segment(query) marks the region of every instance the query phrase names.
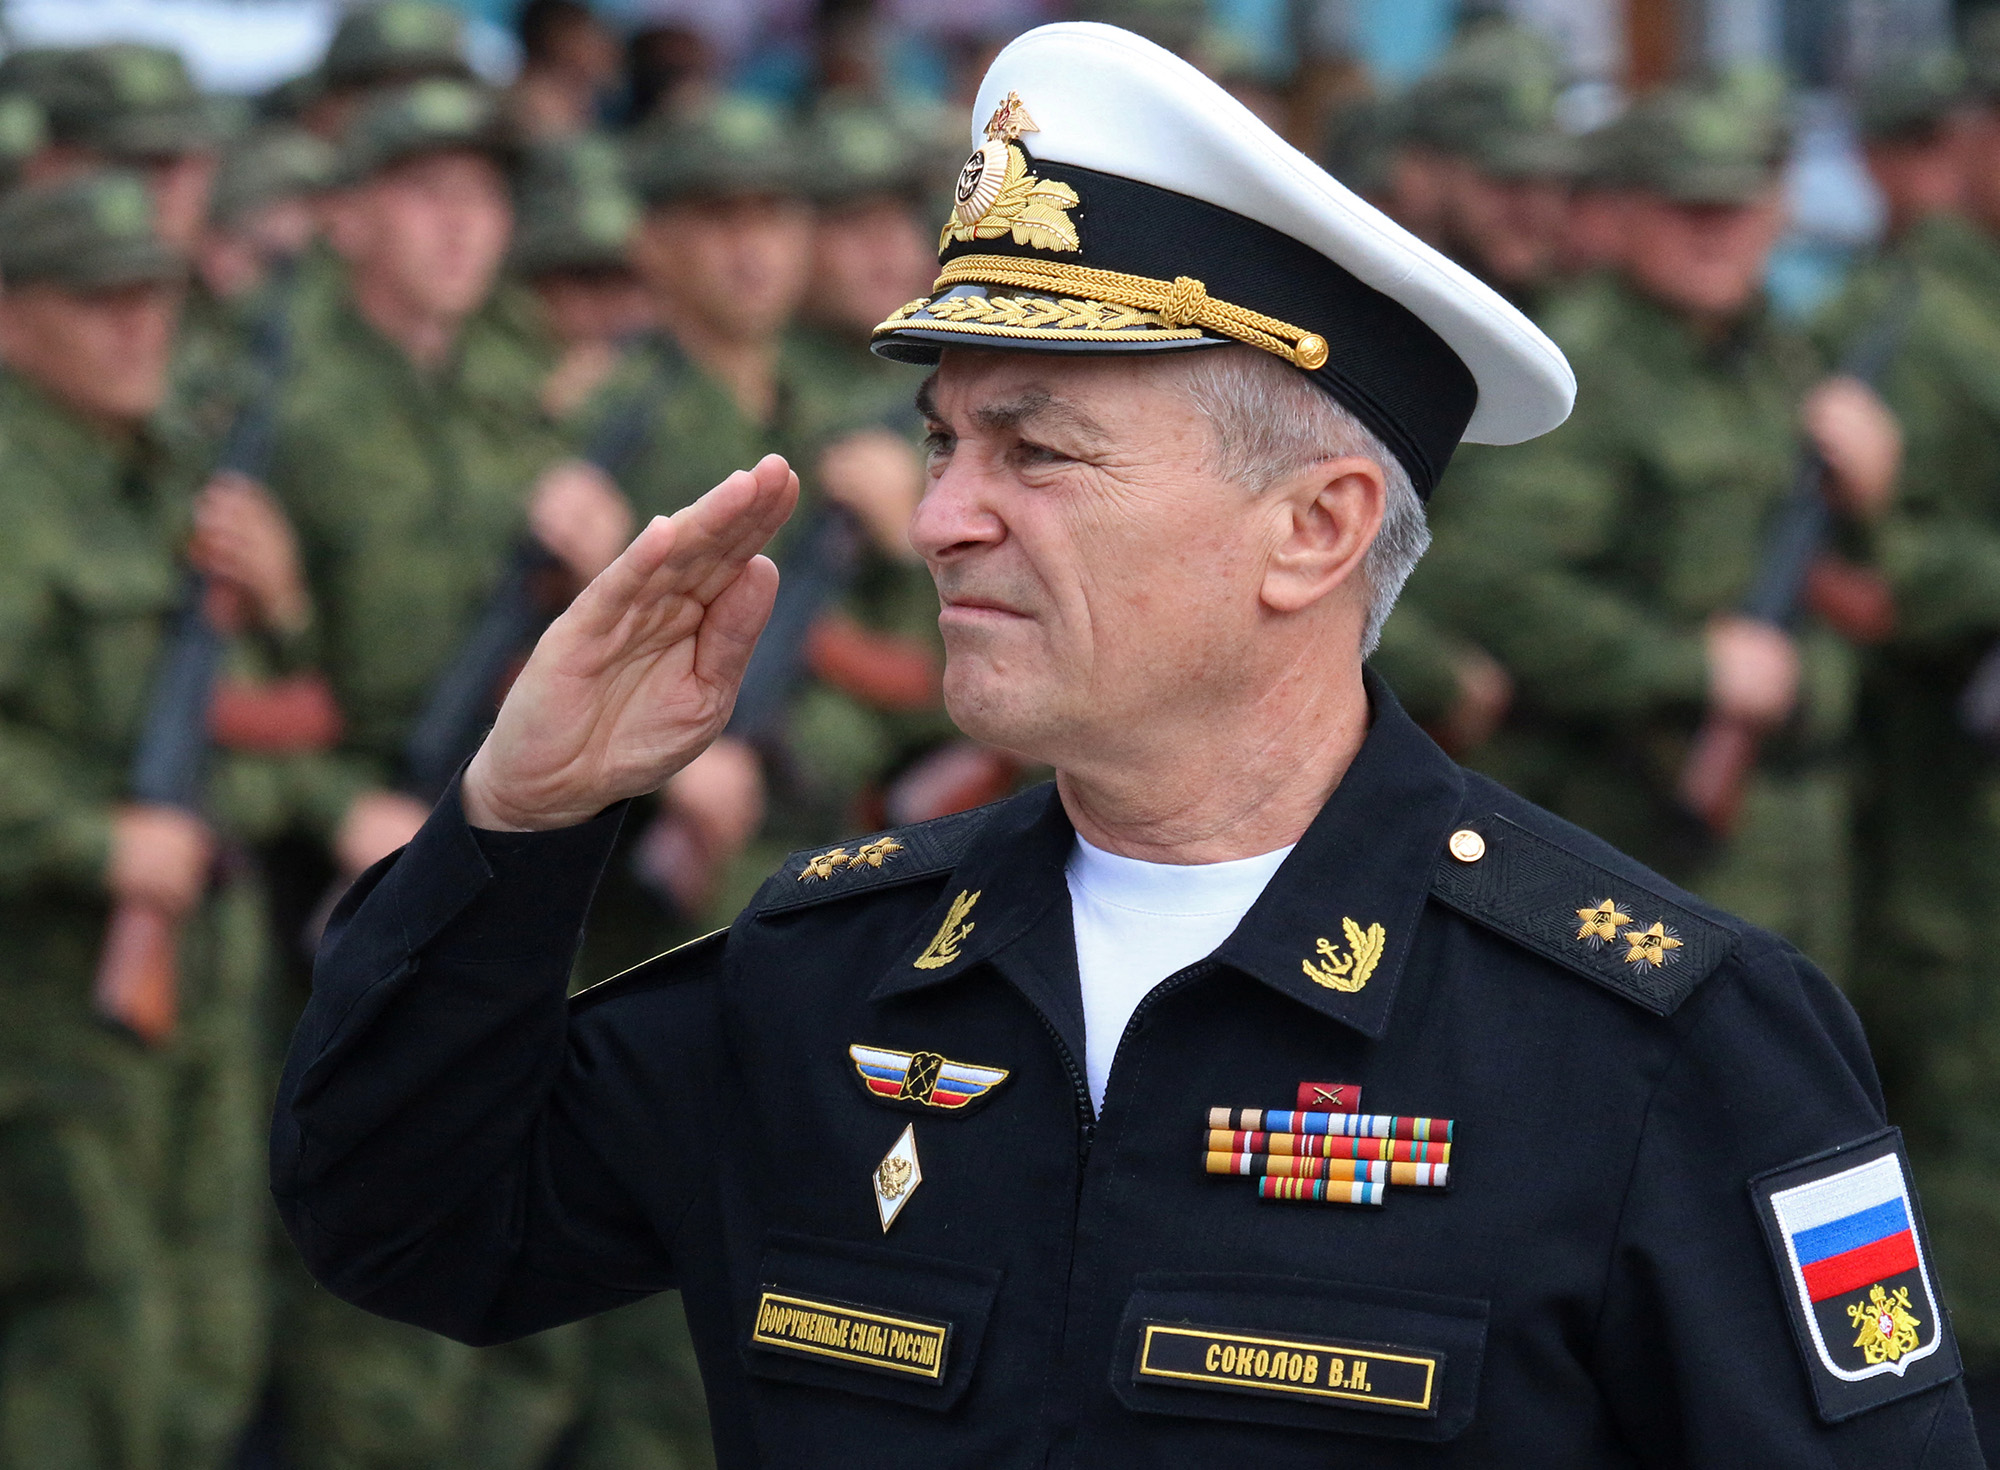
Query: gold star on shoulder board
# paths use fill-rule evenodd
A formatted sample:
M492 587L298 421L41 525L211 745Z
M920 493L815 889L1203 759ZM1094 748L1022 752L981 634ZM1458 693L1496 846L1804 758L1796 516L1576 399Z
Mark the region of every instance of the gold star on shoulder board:
M1579 908L1575 911L1581 923L1576 938L1594 947L1617 938L1620 927L1632 923L1632 916L1621 911L1615 900L1607 899L1594 907Z
M851 865L852 857L844 847L838 847L808 860L799 875L799 881L831 879L835 871Z
M862 845L848 862L847 866L851 868L866 866L880 869L889 857L904 850L904 846L891 837L883 837Z
M1630 948L1625 958L1626 963L1649 969L1672 963L1678 958L1673 952L1683 947L1683 941L1662 921L1655 921L1649 928L1629 930L1621 936Z

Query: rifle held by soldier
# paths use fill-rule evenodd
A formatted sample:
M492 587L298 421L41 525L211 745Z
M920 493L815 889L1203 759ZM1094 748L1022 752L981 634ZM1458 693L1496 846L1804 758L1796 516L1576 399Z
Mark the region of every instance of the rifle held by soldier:
M1738 608L1739 616L1789 633L1800 620L1832 520L1827 498L1829 467L1818 447L1808 441L1800 450L1791 488L1765 540L1751 589ZM1756 762L1765 731L1742 720L1711 713L1698 728L1681 769L1677 789L1682 806L1716 836L1726 836L1735 828L1750 773ZM1899 276L1868 329L1846 355L1835 376L1852 379L1873 390L1900 345L1916 302L1916 280L1907 272Z

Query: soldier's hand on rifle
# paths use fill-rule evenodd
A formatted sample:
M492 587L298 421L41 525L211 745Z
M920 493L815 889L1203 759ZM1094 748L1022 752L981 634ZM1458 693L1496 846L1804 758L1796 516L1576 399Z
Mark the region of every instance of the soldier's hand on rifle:
M1706 633L1709 670L1709 711L1713 717L1759 730L1774 729L1788 718L1796 701L1801 667L1796 646L1789 634L1771 624L1735 615L1723 615L1710 619Z
M543 635L463 779L464 810L475 826L505 830L541 830L582 823L619 800L656 790L711 743L726 723L757 637L769 616L778 581L775 565L758 554L795 506L799 483L783 459L772 454L751 471L739 471L671 519L655 518Z
M1902 432L1896 417L1876 393L1856 378L1841 375L1822 382L1808 397L1803 408L1803 424L1829 471L1824 481L1826 495L1835 510L1867 521L1879 517L1890 503L1901 464L1903 445Z
M402 792L374 790L362 793L349 806L334 840L334 856L343 876L351 879L412 840L430 814L426 804Z
M566 460L549 467L538 480L529 507L530 528L537 539L562 562L580 584L588 584L614 560L632 538L634 526L633 512L615 483L603 471L580 460Z
M925 486L924 466L918 451L904 438L882 427L854 432L825 449L818 462L819 483L829 499L853 512L878 548L893 558L915 561L917 555L908 543L908 529Z
M197 497L190 559L199 571L240 591L248 600L260 625L274 631L291 634L302 630L311 622L312 608L303 575L295 533L282 508L264 488L246 476L224 470L213 477Z
M139 905L175 919L189 913L200 901L206 888L214 853L214 840L207 826L195 815L176 807L157 805L131 805L118 808L113 815L112 841L106 874L106 887L116 901Z

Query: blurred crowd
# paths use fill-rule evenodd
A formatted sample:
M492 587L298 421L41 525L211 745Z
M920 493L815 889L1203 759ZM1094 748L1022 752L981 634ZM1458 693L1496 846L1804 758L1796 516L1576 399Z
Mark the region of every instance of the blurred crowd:
M929 290L976 79L1007 31L964 40L940 105L897 90L867 4L823 5L804 100L783 109L731 88L695 30L617 31L582 0L529 0L518 16L523 69L504 90L474 79L458 12L427 0L385 0L347 12L318 67L248 105L202 96L175 53L134 43L16 51L0 60L0 1451L16 1466L675 1467L710 1463L700 1382L673 1294L508 1346L474 1350L353 1310L305 1278L268 1207L261 1160L268 1099L318 936L348 880L406 842L477 742L534 636L643 524L774 451L802 475L802 508L774 548L785 586L726 736L628 819L575 970L588 983L728 921L785 853L967 808L1039 776L957 735L943 711L935 594L904 533L926 479L913 373L868 353L871 328ZM1469 21L1429 76L1391 95L1351 65L1302 65L1280 84L1213 43L1199 4L1130 0L1089 9L1189 53L1350 187L1526 309L1567 352L1582 386L1571 423L1529 447L1463 447L1431 502L1433 544L1385 631L1374 666L1450 752L1797 945L1854 997L1914 1158L1977 1398L2000 1361L2000 999L1984 944L2000 906L2000 30L1973 25L1959 50L1879 57L1852 99L1889 231L1812 324L1774 313L1763 288L1784 223L1789 101L1778 77L1745 71L1655 89L1584 135L1558 125L1565 65L1547 38L1499 17ZM1582 932L1630 919L1582 910Z

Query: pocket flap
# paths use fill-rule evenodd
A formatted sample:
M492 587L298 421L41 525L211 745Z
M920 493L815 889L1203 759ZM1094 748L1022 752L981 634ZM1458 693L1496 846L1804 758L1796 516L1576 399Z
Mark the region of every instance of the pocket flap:
M1489 1306L1484 1301L1318 1279L1227 1273L1151 1273L1139 1276L1124 1313L1111 1366L1112 1389L1127 1407L1140 1412L1241 1421L1429 1441L1449 1440L1474 1416Z
M768 1238L741 1345L747 1368L758 1376L843 1390L938 1409L950 1408L968 1387L1002 1274L999 1270L852 1243L775 1232Z

